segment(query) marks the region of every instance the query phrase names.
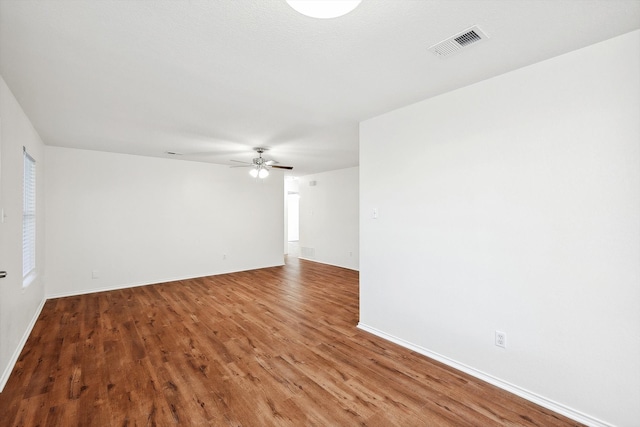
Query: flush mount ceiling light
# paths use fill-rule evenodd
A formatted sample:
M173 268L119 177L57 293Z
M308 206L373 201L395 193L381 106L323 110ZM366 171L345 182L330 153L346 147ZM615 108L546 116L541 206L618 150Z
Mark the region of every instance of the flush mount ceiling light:
M345 15L355 9L360 4L362 0L286 0L291 7L300 13L310 17L324 19L333 18Z

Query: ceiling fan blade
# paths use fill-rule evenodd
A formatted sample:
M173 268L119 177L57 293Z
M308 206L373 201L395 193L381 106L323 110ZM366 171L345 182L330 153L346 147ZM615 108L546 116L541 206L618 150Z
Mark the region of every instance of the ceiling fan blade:
M272 166L279 163L280 162L278 162L274 160L269 160L264 162L265 165Z
M273 168L282 169L291 170L294 168L290 166L284 166L272 165L269 167Z
M243 161L233 160L229 160L232 162L241 163L249 165L253 165L253 163Z

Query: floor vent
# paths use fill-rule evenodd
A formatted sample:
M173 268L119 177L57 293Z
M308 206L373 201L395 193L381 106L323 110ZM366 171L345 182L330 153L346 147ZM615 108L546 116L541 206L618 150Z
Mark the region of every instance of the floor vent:
M445 57L471 45L480 42L489 38L478 26L473 26L428 48L428 50L440 57Z

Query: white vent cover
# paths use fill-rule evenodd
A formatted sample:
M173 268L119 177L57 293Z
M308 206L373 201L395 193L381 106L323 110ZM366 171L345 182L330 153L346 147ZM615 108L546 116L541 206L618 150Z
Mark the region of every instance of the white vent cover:
M473 26L430 47L427 49L440 57L446 57L460 50L461 49L490 38L477 26Z

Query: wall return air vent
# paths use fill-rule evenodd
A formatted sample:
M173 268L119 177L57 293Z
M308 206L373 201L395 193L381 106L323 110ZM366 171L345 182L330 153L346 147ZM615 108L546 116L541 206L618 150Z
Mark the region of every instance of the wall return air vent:
M431 46L427 49L440 57L446 57L462 49L480 42L489 38L487 34L482 31L478 26L474 26Z

